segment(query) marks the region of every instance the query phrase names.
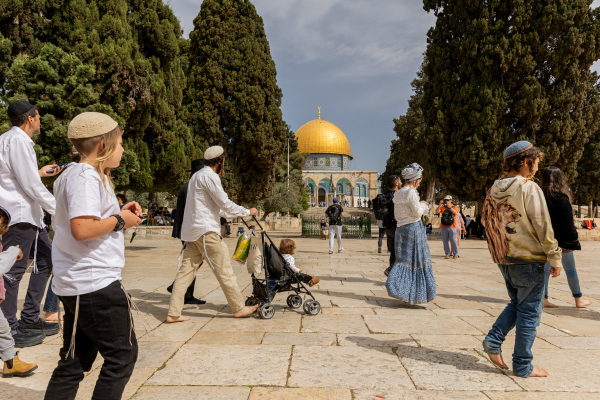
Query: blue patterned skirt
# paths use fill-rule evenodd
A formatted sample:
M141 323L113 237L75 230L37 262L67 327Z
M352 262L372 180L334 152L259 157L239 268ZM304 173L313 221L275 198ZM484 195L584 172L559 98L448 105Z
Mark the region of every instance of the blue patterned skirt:
M420 220L411 224L401 226L396 228L395 244L396 260L388 276L386 286L389 296L405 301L410 304L421 304L429 302L436 298L436 283L433 274L431 257L424 225Z

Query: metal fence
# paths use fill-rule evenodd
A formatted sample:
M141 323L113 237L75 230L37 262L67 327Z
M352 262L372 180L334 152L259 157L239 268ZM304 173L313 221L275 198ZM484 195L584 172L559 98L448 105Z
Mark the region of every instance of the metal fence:
M342 228L342 237L355 238L359 238L362 230L362 237L371 237L371 220L370 218L359 220L361 219L355 219L353 220L349 217L343 217L342 220L343 225ZM322 231L320 224L321 224L321 218L302 217L302 236L320 236Z

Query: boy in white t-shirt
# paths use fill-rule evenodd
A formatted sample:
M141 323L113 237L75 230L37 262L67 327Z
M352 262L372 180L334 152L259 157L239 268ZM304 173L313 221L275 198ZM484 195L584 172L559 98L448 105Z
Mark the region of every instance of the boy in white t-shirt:
M57 294L65 309L63 338L64 344L60 351L60 360L52 375L44 399L74 399L85 372L90 370L99 352L105 360L95 387L93 398L120 399L134 368L138 353L138 348L131 316L129 296L121 285L121 270L124 265L124 244L123 229L139 225L141 213L140 205L133 201L120 209L110 177L110 169L118 167L123 153L121 129L113 119L103 113L85 112L75 117L68 126L68 137L81 156L81 162L68 168L54 187L57 207L54 219L55 233L52 252L54 271L52 289Z

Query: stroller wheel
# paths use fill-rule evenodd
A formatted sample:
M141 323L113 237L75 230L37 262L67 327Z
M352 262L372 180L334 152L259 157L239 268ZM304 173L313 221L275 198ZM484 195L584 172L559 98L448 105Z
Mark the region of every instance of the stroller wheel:
M245 304L247 306L253 306L259 303L257 299L253 297L250 297L246 299Z
M258 308L258 312L261 318L266 319L271 319L274 315L274 311L275 313L274 307L270 304L264 304Z
M292 294L287 297L287 303L289 307L296 309L301 307L302 305L302 299L299 295L295 294Z
M307 300L304 304L303 308L306 313L310 315L317 315L321 311L321 307L319 302L315 300Z

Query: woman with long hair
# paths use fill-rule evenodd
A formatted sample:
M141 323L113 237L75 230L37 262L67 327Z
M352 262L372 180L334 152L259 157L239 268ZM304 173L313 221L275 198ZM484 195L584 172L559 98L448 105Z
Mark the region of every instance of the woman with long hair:
M419 200L418 188L422 180L423 167L414 162L403 169L402 174L405 183L403 187L394 193L394 212L397 222L395 238L395 245L396 259L389 273L386 285L389 296L403 300L410 304L422 304L434 300L436 296L436 283L433 275L432 264L425 228L421 220L422 215L429 211L429 203Z
M542 173L542 188L548 208L555 237L562 251L562 264L577 308L587 307L593 302L590 300L583 299L579 283L573 251L581 249L577 231L573 219L573 211L571 203L571 194L568 186L560 169L554 166L549 166ZM544 307L549 308L556 308L558 306L549 302L548 297L548 285L549 271L550 267L548 263L545 266L546 270Z

